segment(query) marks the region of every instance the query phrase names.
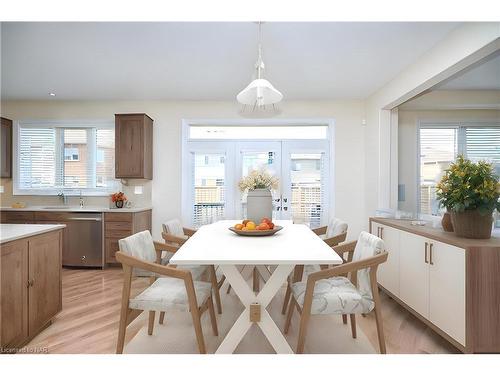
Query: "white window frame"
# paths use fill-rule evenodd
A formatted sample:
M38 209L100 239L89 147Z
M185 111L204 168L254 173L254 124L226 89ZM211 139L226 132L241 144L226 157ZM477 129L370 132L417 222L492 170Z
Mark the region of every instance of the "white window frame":
M18 187L20 174L19 167L19 150L20 128L33 127L33 128L47 126L66 128L74 128L78 129L87 128L103 128L114 129L115 123L111 120L20 120L14 122L13 137L13 195L36 196L57 196L62 190L67 195L79 195L81 191L83 196L108 196L113 189L108 188L57 188L35 189L22 189Z
M182 119L181 151L182 159L181 192L181 201L182 219L184 223L191 223L191 199L192 189L189 177L191 160L190 155L195 144L199 145L203 142L205 150L220 151L223 149L222 143L231 139L210 139L202 140L189 138L189 127L202 125L211 126L290 126L298 125L328 126L327 140L329 144L329 155L331 159L335 153L335 120L331 118L296 118L294 119ZM332 187L325 199L328 203L328 212L331 217L335 215L335 202L334 198L335 194L335 160L329 160L329 178L328 183ZM234 161L226 156L226 179L234 178L234 176L227 176L228 171L234 170ZM226 205L235 203L231 192L226 191ZM266 141L275 141L279 139L256 139L255 142ZM227 155L230 155L231 151L226 149ZM242 141L242 139L236 139L235 142ZM292 141L299 141L296 139L289 139ZM287 140L285 137L279 140Z
M456 119L452 120L448 119L417 119L417 157L416 182L417 186L416 193L416 208L417 214L421 214L421 209L420 205L421 195L420 188L421 184L421 180L420 176L421 172L420 167L421 167L420 136L420 129L425 128L458 128L457 149L457 155L464 154L465 150L465 127L475 127L473 126L482 127L487 126L500 127L500 122L496 122L488 119L470 120L472 119L462 120Z

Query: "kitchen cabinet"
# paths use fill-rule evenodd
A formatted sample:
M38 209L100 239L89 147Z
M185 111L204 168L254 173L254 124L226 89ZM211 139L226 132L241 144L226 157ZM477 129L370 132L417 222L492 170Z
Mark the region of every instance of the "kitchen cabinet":
M449 335L465 346L465 314L466 310L465 297L465 249L435 241L429 243L430 248L429 259L429 320Z
M1 282L0 286L1 290L1 318L0 347L16 347L25 341L28 337L28 241L15 241L1 245Z
M12 178L12 143L13 125L12 121L6 118L0 117L1 123L0 138L1 146L0 150L1 154L0 159L1 160L0 175L1 178Z
M62 239L62 228L45 233L2 243L0 260L1 276L0 292L1 296L0 337L0 347L11 348L19 348L41 331L62 308L61 263Z
M147 114L115 114L115 178L152 179L153 175L153 121Z
M107 264L117 264L115 254L119 249L118 241L121 239L141 231L147 230L151 231L152 210L146 210L139 212L131 213L107 212L104 214L105 260Z
M406 304L427 319L429 315L429 266L428 261L429 245L425 238L417 235L405 232L401 232L400 237L400 297Z
M500 232L494 233L490 239L465 239L431 226L414 226L407 220L402 220L379 218L370 218L370 231L383 238L390 253L393 248L399 248L399 264L394 268L385 268L385 272L393 272L399 274L399 296L386 282L379 285L395 300L444 338L460 350L469 353L500 353L500 295L498 291L500 287ZM388 229L399 232L399 242L394 235L384 237L383 232L389 233Z
M34 212L18 211L1 211L0 214L0 223L21 224L30 224L34 223Z
M400 258L399 241L400 231L385 225L374 223L372 223L371 233L376 235L384 240L386 250L389 254L387 261L378 267L377 275L378 283L398 297L400 293L399 276L399 266Z

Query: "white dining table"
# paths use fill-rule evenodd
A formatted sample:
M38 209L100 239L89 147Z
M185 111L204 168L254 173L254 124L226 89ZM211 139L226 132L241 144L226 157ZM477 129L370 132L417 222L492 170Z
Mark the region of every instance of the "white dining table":
M212 265L219 266L236 294L244 305L244 310L229 331L215 353L233 353L236 348L252 325L257 324L260 328L276 352L289 354L293 352L281 331L265 309L286 281L295 265L322 264L334 265L343 263L341 257L305 225L292 223L292 221L276 221L275 225L283 226L283 229L272 236L260 237L246 237L238 235L227 229L241 221L231 220L223 220L215 223L203 226L176 252L170 260L170 264L181 265ZM237 267L242 265L260 268L271 265L276 267L265 283L259 293L254 292Z

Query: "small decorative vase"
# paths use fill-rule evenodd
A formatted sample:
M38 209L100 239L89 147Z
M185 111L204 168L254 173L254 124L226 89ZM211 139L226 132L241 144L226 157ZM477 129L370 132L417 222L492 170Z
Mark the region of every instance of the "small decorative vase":
M447 232L453 232L454 230L450 212L448 211L446 211L443 215L441 223L442 223L443 230Z
M493 219L492 212L485 215L480 214L479 210L466 210L463 212L452 212L451 214L452 224L456 235L460 237L475 239L489 239L491 236Z
M115 204L117 208L123 208L124 202L123 200L118 200L120 201L116 201Z
M265 217L272 218L272 214L273 208L271 191L268 189L256 189L248 191L247 202L247 219L251 220L257 223L260 223L261 219Z

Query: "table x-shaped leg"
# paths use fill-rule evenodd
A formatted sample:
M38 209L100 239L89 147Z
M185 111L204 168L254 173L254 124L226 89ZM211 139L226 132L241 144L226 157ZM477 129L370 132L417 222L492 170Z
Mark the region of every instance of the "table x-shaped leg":
M252 325L256 322L270 343L278 354L282 353L289 354L294 353L283 335L265 308L286 281L288 276L295 266L291 264L278 265L265 284L261 291L256 295L252 290L245 280L243 276L235 265L220 265L221 269L226 277L226 278L245 307L245 309L236 321L215 353L233 353L236 348ZM254 314L255 310L259 313Z

